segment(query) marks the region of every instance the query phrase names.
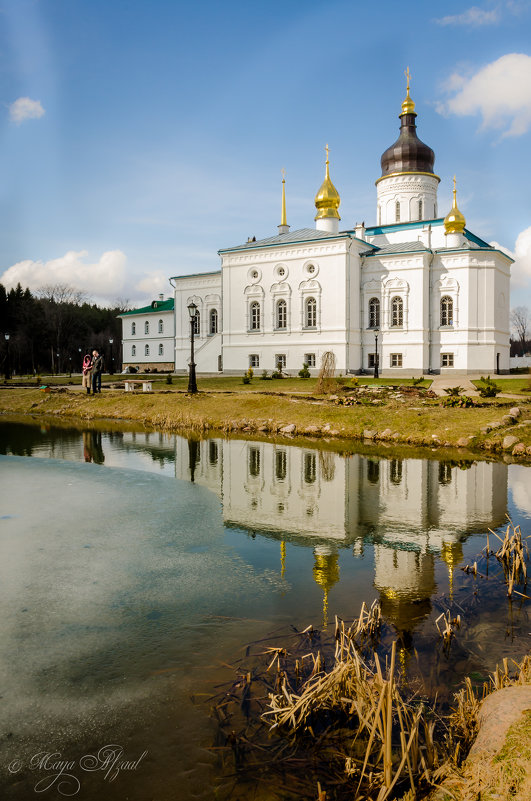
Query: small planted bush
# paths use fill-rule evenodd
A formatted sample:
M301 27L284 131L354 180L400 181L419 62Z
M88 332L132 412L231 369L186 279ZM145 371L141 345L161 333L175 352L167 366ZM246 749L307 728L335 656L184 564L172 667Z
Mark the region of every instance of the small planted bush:
M310 378L310 372L308 368L308 364L307 363L303 363L303 365L302 369L298 372L299 377L305 379Z
M444 390L451 398L459 397L463 391L463 387L459 386L455 387L448 387L444 388Z
M462 395L451 394L443 400L442 405L446 407L458 407L465 408L472 407L476 405L472 397L468 397L470 396Z
M270 375L269 374L267 370L263 370L262 374L260 377L261 380L271 380L272 376Z
M166 384L171 385L173 382L173 378L171 373L169 373L166 377Z
M491 379L490 376L484 377L482 376L480 380L481 384L478 388L481 397L486 398L490 398L494 397L502 391L502 388Z
M243 376L242 380L243 384L250 384L251 380L247 373Z

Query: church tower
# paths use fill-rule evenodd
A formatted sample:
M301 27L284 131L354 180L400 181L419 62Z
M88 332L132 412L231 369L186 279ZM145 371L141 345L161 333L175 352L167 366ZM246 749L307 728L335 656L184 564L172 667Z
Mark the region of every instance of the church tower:
M382 225L427 220L437 217L437 189L440 179L433 172L435 157L433 150L417 138L415 105L409 91L410 76L409 67L406 72L407 84L407 93L402 105L400 133L398 140L384 152L381 158L382 176L376 181L377 191L377 223Z

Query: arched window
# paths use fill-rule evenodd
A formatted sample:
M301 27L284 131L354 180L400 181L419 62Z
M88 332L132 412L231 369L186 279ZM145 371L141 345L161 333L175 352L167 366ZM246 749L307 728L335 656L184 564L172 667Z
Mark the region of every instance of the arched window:
M193 318L193 326L194 336L199 336L200 334L200 315L199 310L196 310L195 315Z
M287 304L285 300L282 299L277 302L276 307L276 328L281 329L286 329L287 325Z
M146 344L145 347L145 356L149 356L150 354L150 348L149 344Z
M317 468L316 453L304 453L304 482L310 484L316 481L317 472Z
M390 480L393 484L400 485L402 478L402 459L393 459L390 463Z
M146 321L145 324L144 328L146 336L148 333L149 335L149 321Z
M209 334L213 335L218 333L218 312L215 308L210 310L209 321Z
M447 296L443 296L440 303L440 322L441 326L453 326L453 301L451 297Z
M400 221L400 202L398 199L395 203L395 221L398 222Z
M132 345L131 352L132 357L135 357L136 355L136 345Z
M315 297L308 297L305 302L305 328L315 328L317 325L317 303Z
M260 456L260 450L254 446L249 449L249 472L251 476L256 477L260 475L260 465L261 461Z
M131 333L133 336L136 335L136 324L134 321L131 326Z
M162 334L164 329L163 319L159 319L158 324L158 333Z
M162 343L160 343L158 348L158 352L159 356L162 356L164 351L164 347Z
M380 328L380 299L374 297L369 300L369 328Z
M255 331L260 330L261 320L260 309L260 305L257 301L251 302L250 311L250 326L251 330Z
M275 454L275 476L277 480L282 481L286 480L287 470L287 452L283 450L278 450Z
M402 297L396 296L391 299L391 325L394 327L403 327L403 302Z

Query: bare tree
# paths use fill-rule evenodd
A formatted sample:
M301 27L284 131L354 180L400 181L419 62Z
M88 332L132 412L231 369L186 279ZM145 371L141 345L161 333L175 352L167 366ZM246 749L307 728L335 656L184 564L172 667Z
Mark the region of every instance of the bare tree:
M68 303L76 305L80 305L87 300L88 295L85 291L76 289L66 284L56 284L52 285L45 285L36 290L36 297L47 300L53 303Z
M514 331L522 346L522 355L525 355L526 345L529 333L528 329L530 320L529 309L525 306L519 306L512 309L511 314L511 324Z

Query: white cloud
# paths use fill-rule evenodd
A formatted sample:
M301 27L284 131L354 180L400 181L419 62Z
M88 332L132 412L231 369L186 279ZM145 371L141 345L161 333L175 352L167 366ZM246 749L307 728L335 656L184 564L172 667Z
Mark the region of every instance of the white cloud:
M458 92L446 102L437 103L437 111L443 115L454 114L462 116L481 114L483 119L482 128L502 129L502 137L519 136L527 132L531 124L531 56L512 52L481 68L473 77L466 78L456 75L452 76L452 91Z
M157 271L146 275L134 286L135 296L146 296L152 299L156 299L157 296L162 293L167 297L171 290L171 285L170 287L168 276L161 271Z
M511 275L513 283L518 286L529 288L531 284L531 227L530 226L518 235L515 245L515 250L513 256L515 261L511 268Z
M34 100L28 97L20 97L9 106L9 115L11 120L18 124L19 124L28 119L36 119L41 117L45 114L45 110L41 105L40 101Z
M460 14L443 17L435 20L438 24L443 26L450 25L460 25L478 27L485 25L496 24L500 18L500 14L498 8L489 11L473 6Z
M0 282L8 288L15 287L19 281L23 288L29 287L32 292L44 286L63 284L85 293L91 298L111 298L123 293L126 286L126 255L119 250L105 251L97 262L90 263L85 261L89 251L69 251L63 256L46 262L29 260L18 262L7 269L0 278Z

